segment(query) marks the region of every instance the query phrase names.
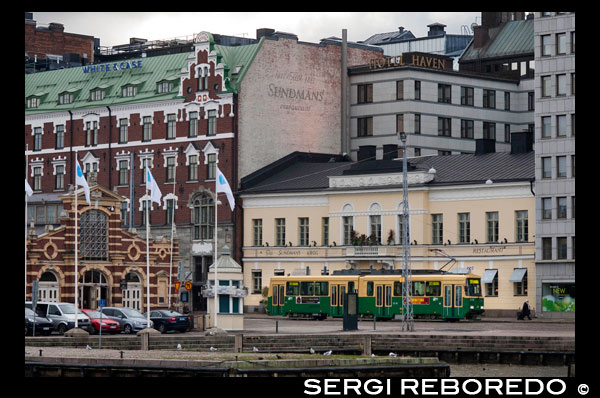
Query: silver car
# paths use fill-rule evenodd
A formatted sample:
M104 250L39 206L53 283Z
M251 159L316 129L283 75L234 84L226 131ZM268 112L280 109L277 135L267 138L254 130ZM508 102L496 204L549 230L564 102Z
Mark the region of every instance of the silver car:
M102 307L102 313L111 319L112 319L120 323L120 328L124 333L129 334L135 333L148 327L147 318L138 311L134 309L126 307ZM153 327L153 323L151 320L149 327Z
M77 315L75 305L72 303L54 302L37 302L36 308L36 312L39 316L48 318L52 321L53 327L59 334L63 335L66 331L75 327L75 319L77 318L78 327L87 331L90 332L91 328L91 323L89 318L79 309L77 309ZM25 301L25 307L31 309L32 305L31 301Z

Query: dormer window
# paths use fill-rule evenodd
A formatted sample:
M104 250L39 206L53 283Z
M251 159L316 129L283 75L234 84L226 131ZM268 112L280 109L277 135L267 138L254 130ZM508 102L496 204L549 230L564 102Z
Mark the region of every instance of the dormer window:
M104 99L105 95L105 90L103 89L95 89L90 91L90 101L100 101Z
M66 92L68 93L63 93L59 95L59 105L68 104L72 104L74 99L74 95L71 93L70 93Z
M27 108L38 108L41 102L41 98L39 97L31 97L27 99Z
M162 81L157 83L157 91L159 94L162 93L167 93L173 90L173 82L169 81Z
M137 95L137 86L133 85L130 85L122 87L122 97L133 97Z

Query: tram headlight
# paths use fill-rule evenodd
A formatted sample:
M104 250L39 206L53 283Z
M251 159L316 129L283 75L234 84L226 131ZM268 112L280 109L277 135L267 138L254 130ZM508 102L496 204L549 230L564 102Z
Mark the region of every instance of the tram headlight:
M470 309L474 309L474 306L472 305L471 304Z

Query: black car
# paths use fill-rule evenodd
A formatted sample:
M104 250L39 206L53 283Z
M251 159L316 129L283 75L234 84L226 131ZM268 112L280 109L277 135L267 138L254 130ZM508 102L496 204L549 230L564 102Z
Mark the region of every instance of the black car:
M190 326L190 322L189 317L178 312L170 310L154 310L150 312L150 318L154 325L153 327L162 333L165 333L171 330L177 330L181 332L184 332L188 330Z
M32 309L25 307L25 335L32 335L35 326L35 335L50 335L53 329L53 325L51 320L45 317L41 317L35 313Z

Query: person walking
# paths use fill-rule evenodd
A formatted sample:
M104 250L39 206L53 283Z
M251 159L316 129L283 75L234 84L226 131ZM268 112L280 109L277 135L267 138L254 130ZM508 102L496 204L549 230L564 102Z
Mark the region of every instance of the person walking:
M521 313L521 318L519 319L523 320L526 316L531 321L529 305L527 299L523 305L523 307Z

